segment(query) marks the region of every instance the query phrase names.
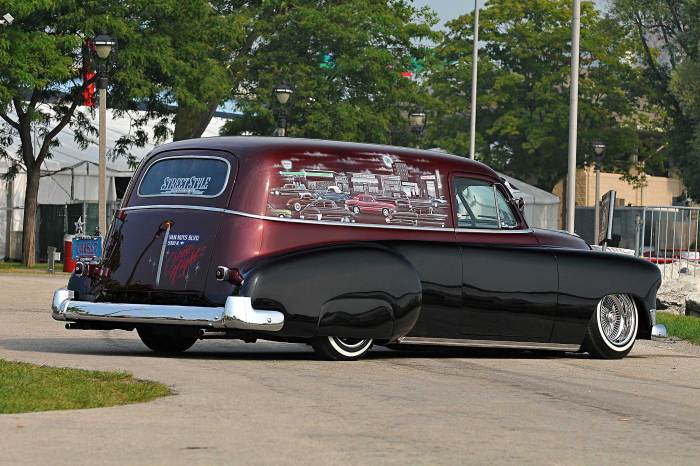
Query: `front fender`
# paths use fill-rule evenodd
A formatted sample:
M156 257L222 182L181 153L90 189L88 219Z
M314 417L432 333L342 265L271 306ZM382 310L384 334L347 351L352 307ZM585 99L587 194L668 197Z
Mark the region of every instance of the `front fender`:
M570 250L556 250L556 254L559 270L559 292L558 313L553 337L553 341L577 343L582 342L587 327L599 300L606 295L615 293L628 294L634 297L637 304L640 317L638 338L650 338L652 321L650 314L656 308L656 293L661 284L661 275L657 266L647 261L630 256L601 252Z
M245 280L239 294L252 297L254 307L279 310L285 313L285 326L276 335L299 338L329 335L387 340L392 340L406 333L415 323L420 312L422 289L418 274L410 263L394 251L385 247L364 244L360 245L349 245L304 251L266 260L244 273Z

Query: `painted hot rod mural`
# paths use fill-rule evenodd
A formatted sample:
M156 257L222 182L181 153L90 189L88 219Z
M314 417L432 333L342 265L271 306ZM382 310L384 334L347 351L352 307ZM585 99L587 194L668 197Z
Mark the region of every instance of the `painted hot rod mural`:
M280 209L290 211L293 219L368 224L390 224L422 227L445 228L450 206L446 201L445 180L439 171L417 166L402 160L395 155L366 152L351 160L344 160L336 155L317 152L305 152L281 161L273 167L275 176L271 179L266 213L271 216ZM348 171L348 165L358 165L358 171Z

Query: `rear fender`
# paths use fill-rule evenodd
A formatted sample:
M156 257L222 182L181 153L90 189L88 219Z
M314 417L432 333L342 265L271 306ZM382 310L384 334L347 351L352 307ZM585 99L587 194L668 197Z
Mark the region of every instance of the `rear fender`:
M421 304L421 284L416 271L406 259L388 248L363 244L310 250L279 257L264 262L244 273L245 281L239 294L252 297L254 307L281 310L285 315L285 325L277 335L306 338L329 335L392 340L408 332L417 320Z

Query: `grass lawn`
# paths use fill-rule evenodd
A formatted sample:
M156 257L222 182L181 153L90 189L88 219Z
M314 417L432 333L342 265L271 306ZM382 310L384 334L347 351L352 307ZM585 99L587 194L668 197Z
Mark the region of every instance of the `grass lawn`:
M19 262L10 262L0 261L0 273L47 273L48 267L47 263L38 263L31 267L27 267L23 265ZM55 263L55 273L62 273L63 267L63 263Z
M0 414L68 409L94 408L148 401L171 394L170 390L162 384L134 379L131 374L120 372L104 372L42 366L31 364L0 360Z
M669 336L674 336L691 342L692 343L700 345L700 318L689 316L684 316L658 312L657 315L657 322L666 325Z

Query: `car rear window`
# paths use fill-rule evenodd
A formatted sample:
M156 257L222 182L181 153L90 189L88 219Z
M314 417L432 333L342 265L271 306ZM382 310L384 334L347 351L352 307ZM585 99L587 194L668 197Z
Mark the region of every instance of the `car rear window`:
M222 194L226 187L230 173L230 165L228 161L222 158L197 156L187 157L178 156L178 157L160 159L151 165L143 177L138 189L138 195L142 197L165 196L180 196L213 198Z

